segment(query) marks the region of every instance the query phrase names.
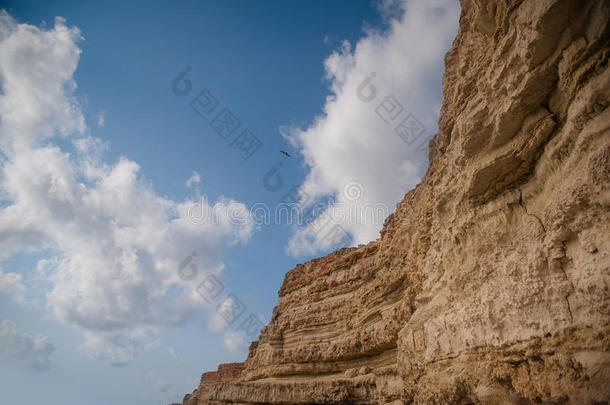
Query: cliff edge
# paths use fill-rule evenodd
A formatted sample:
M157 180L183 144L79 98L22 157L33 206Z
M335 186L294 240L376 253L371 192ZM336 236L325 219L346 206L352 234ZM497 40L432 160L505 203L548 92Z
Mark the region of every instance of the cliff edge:
M361 247L344 249L297 267L286 274L273 315L243 364L222 365L217 372L203 374L200 387L185 397L184 404L446 404L453 403L502 404L552 403L597 404L610 403L610 86L610 0L463 0L458 34L445 60L444 97L438 133L430 143L430 165L421 183L407 194L384 226L379 239Z

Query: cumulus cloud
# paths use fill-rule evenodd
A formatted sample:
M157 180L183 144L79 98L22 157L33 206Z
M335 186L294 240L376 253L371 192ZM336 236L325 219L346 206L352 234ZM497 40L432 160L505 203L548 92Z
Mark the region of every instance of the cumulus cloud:
M63 18L56 19L54 27L47 30L17 22L5 12L0 12L0 201L0 261L18 252L54 252L39 262L38 271L52 286L45 299L58 318L82 330L85 338L83 349L92 356L116 365L127 364L139 348L149 348L155 344L157 328L179 324L203 304L190 276L177 272L187 256L196 251L196 267L200 275L205 272L218 273L223 267L220 257L223 247L249 240L254 225L245 206L229 198L197 202L209 215L205 220L193 221L190 214L195 201L175 201L158 196L152 185L141 180L139 164L125 157L110 164L101 158L108 145L90 134L74 92L76 87L73 77L81 53L77 43L83 38L77 28L67 26ZM19 291L21 279L10 273L1 273L0 288Z
M4 273L0 267L0 292L8 293L10 295L18 302L23 302L25 295L25 287L22 282L22 276L19 274L10 272Z
M151 372L146 373L146 378L152 386L155 392L158 392L162 394L166 394L172 389L172 385L168 383L161 377Z
M194 171L193 171L191 176L185 183L186 186L190 188L194 185L196 185L200 183L200 176L198 172Z
M97 126L101 128L104 127L105 123L105 113L106 112L102 111L98 113L97 118Z
M247 344L245 333L241 331L229 331L224 334L223 341L225 348L231 352L240 352L248 349L248 342Z
M241 303L235 301L233 297L230 296L225 298L216 305L215 310L210 319L208 325L208 329L219 332L230 326L232 321L240 311L242 307Z
M376 239L385 217L408 190L416 184L424 173L427 162L427 142L436 130L441 101L441 80L444 56L457 30L459 3L452 0L386 0L379 3L380 12L389 23L385 31L367 30L366 35L354 45L346 41L326 59L325 66L331 92L321 113L310 126L281 128L283 133L301 151L309 171L299 191L303 204L311 205L330 197L330 202L322 212L326 214L297 230L288 244L288 251L294 255L313 254L331 247L341 235L332 225L339 225L353 245Z
M0 354L8 358L16 359L22 362L28 367L38 371L45 371L55 366L50 357L55 350L55 346L50 342L46 336L41 335L33 336L19 330L14 322L9 320L4 320L0 322Z
M148 351L162 344L158 335L158 329L150 326L134 326L130 328L117 329L106 331L93 330L95 331L84 330L86 339L82 347L87 354L92 357L106 362L111 365L119 367L127 365L134 357L138 350L144 350Z

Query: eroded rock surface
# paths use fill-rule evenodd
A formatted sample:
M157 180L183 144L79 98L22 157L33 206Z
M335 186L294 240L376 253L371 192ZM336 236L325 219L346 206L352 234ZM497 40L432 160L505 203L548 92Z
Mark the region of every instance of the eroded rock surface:
M273 316L243 364L222 366L217 373L205 373L200 387L185 399L185 404L446 404L453 403L508 404L546 403L599 404L610 402L610 98L609 40L610 2L601 0L465 0L462 4L459 32L446 58L443 104L438 133L430 143L430 166L421 183L407 194L386 222L379 239L359 248L344 249L296 267L286 275Z

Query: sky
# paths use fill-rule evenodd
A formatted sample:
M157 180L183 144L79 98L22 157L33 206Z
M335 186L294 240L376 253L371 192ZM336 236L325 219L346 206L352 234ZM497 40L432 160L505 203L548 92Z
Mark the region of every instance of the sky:
M197 386L201 373L222 363L245 360L249 344L269 320L285 273L298 264L340 248L375 241L386 216L423 175L427 165L427 142L435 133L442 100L443 59L456 33L460 6L453 0L305 1L152 1L148 2L38 1L0 1L0 363L0 388L6 402L60 404L165 404L178 401Z

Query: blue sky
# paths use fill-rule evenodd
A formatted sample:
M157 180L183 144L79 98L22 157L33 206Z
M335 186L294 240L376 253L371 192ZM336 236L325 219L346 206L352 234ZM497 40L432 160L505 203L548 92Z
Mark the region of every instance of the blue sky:
M244 360L251 335L238 328L250 316L267 323L285 273L297 264L340 247L374 240L385 218L406 191L417 183L427 164L426 143L434 133L441 102L442 59L456 33L459 8L450 1L308 1L243 1L115 2L71 1L41 2L25 0L0 2L0 80L0 291L0 386L8 402L62 404L163 404L178 400L197 385L201 372L215 369L218 363ZM316 213L308 224L257 224L250 208L263 204L273 210L292 188L302 206ZM225 140L211 124L221 111L228 111L240 124ZM205 89L218 102L213 112L202 118L189 104ZM246 159L237 141L245 129L257 138L261 146ZM193 221L192 212L201 202L219 216L218 221ZM188 67L189 93L181 96L172 91L172 82ZM321 232L329 215L346 237L332 241ZM364 214L351 221L335 214L341 210L362 213L373 205L383 207L380 215ZM227 306L244 312L230 325L219 316ZM180 277L179 268L197 267L195 278ZM216 297L212 295L215 282L224 287Z

